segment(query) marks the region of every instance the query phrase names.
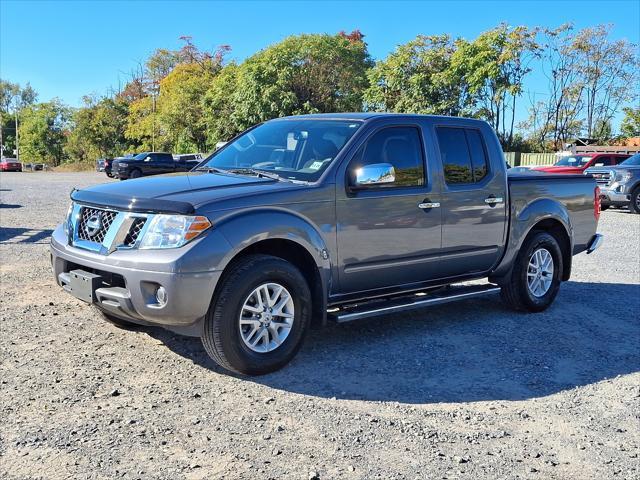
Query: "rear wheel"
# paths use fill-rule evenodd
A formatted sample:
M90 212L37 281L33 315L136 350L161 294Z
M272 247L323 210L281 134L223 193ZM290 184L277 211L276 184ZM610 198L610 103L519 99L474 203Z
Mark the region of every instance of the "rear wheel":
M636 214L640 214L640 187L638 187L631 193L629 208L631 212Z
M513 265L511 276L501 287L501 294L504 302L516 310L535 312L542 311L549 307L556 297L561 283L563 267L561 250L557 240L551 235L545 232L538 232L529 236L525 241Z
M305 278L295 266L281 258L265 255L250 255L238 261L225 276L205 318L202 340L205 350L216 363L229 370L243 374L252 375L265 374L280 369L293 358L301 346L311 321L311 294Z
M601 211L605 211L609 209L611 207L608 205L601 205Z

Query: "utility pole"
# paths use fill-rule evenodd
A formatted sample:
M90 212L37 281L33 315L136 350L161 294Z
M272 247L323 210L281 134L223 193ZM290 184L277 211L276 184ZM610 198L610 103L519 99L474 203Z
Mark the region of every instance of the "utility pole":
M152 147L152 151L156 152L155 145L155 120L156 102L156 98L155 91L152 95Z
M19 162L20 160L19 140L18 123L18 111L17 104L14 110L15 116L15 128L16 128L15 132L16 152L16 158Z

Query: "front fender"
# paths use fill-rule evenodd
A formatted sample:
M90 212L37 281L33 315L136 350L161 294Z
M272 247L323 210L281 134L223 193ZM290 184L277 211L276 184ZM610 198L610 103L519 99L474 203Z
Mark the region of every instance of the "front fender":
M215 228L219 230L231 245L232 249L224 256L218 268L223 269L239 252L260 241L277 239L290 240L304 247L314 260L319 269L330 269L330 263L327 246L320 232L311 222L302 216L279 207L270 207L261 209L252 208L251 211L233 213L228 216L220 218L215 222Z

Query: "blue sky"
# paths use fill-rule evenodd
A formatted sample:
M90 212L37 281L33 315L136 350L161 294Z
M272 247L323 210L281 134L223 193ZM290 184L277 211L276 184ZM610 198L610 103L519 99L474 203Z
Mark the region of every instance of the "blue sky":
M42 102L56 96L72 106L78 106L83 95L89 93L104 94L121 80L156 48L179 48L181 35L190 35L200 48L211 48L225 43L232 46L231 58L241 60L255 52L292 34L360 30L365 34L371 54L377 59L383 58L398 45L420 34L446 34L471 38L503 21L511 25L554 26L571 21L578 28L600 24L614 24L613 36L640 43L640 1L482 1L393 2L389 1L361 2L275 2L135 1L131 2L79 1L63 2L0 0L0 78L23 84L29 81L38 92ZM544 85L534 74L526 85L529 91L544 91Z

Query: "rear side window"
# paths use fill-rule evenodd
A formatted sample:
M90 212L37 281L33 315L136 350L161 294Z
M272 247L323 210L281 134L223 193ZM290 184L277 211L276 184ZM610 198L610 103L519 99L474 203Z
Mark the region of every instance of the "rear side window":
M438 127L436 131L446 184L467 184L481 181L488 174L488 162L485 145L479 130L450 127Z
M375 133L357 152L350 166L351 171L366 165L382 163L390 164L395 168L396 181L390 186L419 186L424 185L424 161L422 151L422 146L418 129L414 127L389 127Z
M613 164L612 159L610 156L601 156L596 158L592 165L593 166L609 166Z

